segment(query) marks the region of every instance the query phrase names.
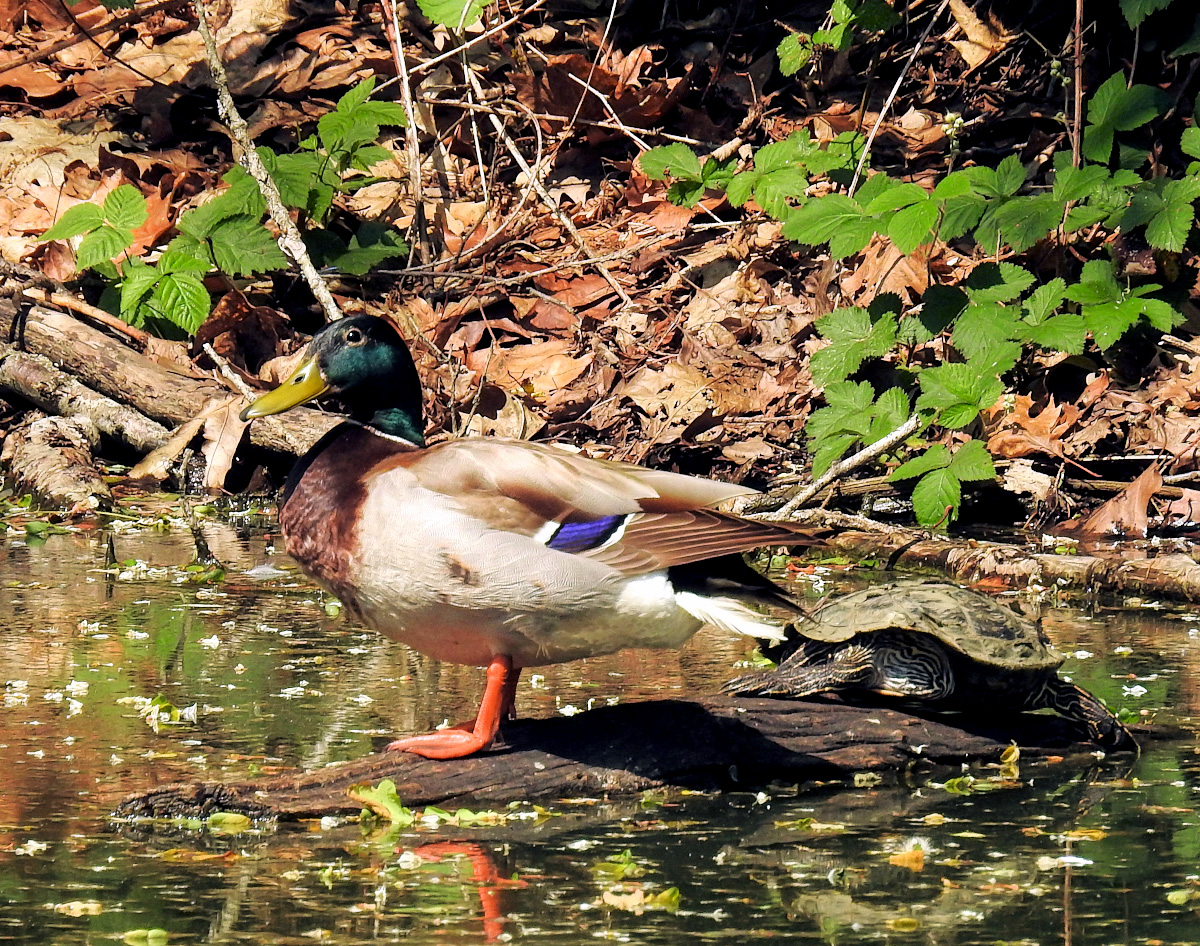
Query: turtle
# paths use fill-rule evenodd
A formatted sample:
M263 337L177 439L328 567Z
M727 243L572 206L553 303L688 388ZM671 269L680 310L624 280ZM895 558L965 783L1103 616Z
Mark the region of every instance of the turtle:
M729 681L722 689L732 694L800 699L825 692L892 697L949 709L1018 711L1049 708L1082 725L1091 741L1110 751L1137 751L1133 735L1095 695L1057 676L1064 656L1054 651L1040 626L981 593L943 581L904 580L880 585L832 599L790 630L785 641L764 652L779 664L774 670L749 673Z

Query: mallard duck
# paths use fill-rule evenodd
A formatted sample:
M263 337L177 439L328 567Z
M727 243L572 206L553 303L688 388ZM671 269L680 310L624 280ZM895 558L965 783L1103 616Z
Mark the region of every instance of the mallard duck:
M747 566L738 553L765 545L805 545L812 541L785 525L747 520L707 508L752 490L722 482L581 456L565 448L497 438L460 439L425 445L421 383L408 348L391 321L369 316L338 320L316 334L293 374L242 412L243 420L275 414L324 395L337 396L350 418L326 434L292 469L280 501L279 522L289 555L368 626L438 660L487 667L487 682L479 713L469 724L393 741L387 748L439 759L462 757L491 745L501 719L511 714L520 668L564 662L633 647L678 648L704 624L779 641L787 618L750 609L766 600L796 611L786 595Z

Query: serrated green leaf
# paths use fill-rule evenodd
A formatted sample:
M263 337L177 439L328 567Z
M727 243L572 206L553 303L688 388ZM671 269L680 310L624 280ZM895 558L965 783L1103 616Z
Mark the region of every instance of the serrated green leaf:
M731 157L723 161L711 157L702 165L702 179L708 187L724 189L728 186L736 171L737 161L736 157Z
M643 173L652 180L666 180L671 177L699 183L703 180L700 162L697 156L686 144L676 142L666 146L651 149L639 155L638 162Z
M1018 297L1035 282L1035 276L1018 264L1006 263L985 263L978 266L973 270L963 285L964 290L972 302L978 304L1000 303L1010 301Z
M141 303L154 287L160 275L156 267L149 266L138 258L127 262L122 274L119 300L121 317L128 319L135 314Z
M425 16L437 24L455 29L472 25L479 19L486 4L486 0L418 0L418 5Z
M396 102L382 101L368 101L355 110L355 115L359 118L370 122L376 126L395 126L404 127L407 123L407 117L402 104Z
M809 199L791 214L783 228L785 238L812 245L824 243L830 240L840 229L860 223L863 217L863 210L855 200L842 194L828 194Z
M908 420L911 412L911 402L908 394L901 387L892 387L885 390L879 397L873 408L873 415L869 429L864 441L868 444L874 443L891 433Z
M933 528L948 521L955 521L961 502L961 485L959 480L950 469L933 470L917 482L912 494L913 509L919 524L927 528Z
M891 28L902 21L895 9L883 0L861 0L855 11L856 27L862 30L872 32L880 32Z
M1121 9L1131 29L1137 27L1151 14L1165 8L1171 4L1174 0L1120 0Z
M833 434L809 445L813 455L812 472L814 479L822 476L856 443L859 438L849 434Z
M793 208L787 201L801 199L809 182L804 170L799 167L788 167L765 173L759 176L754 185L753 194L756 201L769 215L778 220L783 220L790 214Z
M1052 193L1054 198L1061 203L1082 200L1092 194L1096 188L1109 181L1109 170L1101 165L1084 165L1078 168L1073 168L1069 162L1070 155L1066 152L1061 152L1055 159L1055 172ZM1060 161L1060 157L1068 160Z
M930 199L925 189L916 184L892 181L892 186L888 187L867 203L863 204L865 212L872 214L901 209L920 202L926 202ZM861 203L865 200L860 190L859 198ZM888 181L888 177L884 176L881 180Z
M135 230L146 221L148 214L145 198L137 188L128 184L122 184L109 193L104 202L103 209L106 221L112 226L119 229Z
M737 207L743 206L753 193L753 188L760 174L757 170L752 169L734 174L726 189L726 196L732 206Z
M40 240L63 240L89 232L101 226L104 222L104 214L99 206L89 203L80 203L66 210L56 223L41 235Z
M1024 302L1025 320L1034 326L1040 324L1050 317L1062 304L1065 298L1065 281L1061 278L1057 277L1036 288Z
M1200 127L1192 126L1185 128L1181 136L1180 147L1184 153L1194 158L1200 158Z
M959 363L947 363L922 371L918 378L921 391L917 401L917 410L933 412L942 425L952 429L962 427L971 422L982 409L990 407L1003 392L1003 384L994 376L981 375L974 367Z
M158 282L148 304L160 315L190 335L194 335L209 314L211 303L209 295L199 278L195 274L177 273L163 275Z
M213 228L209 238L217 267L229 276L246 276L287 268L288 262L271 233L255 218L242 216L223 219Z
M686 180L677 180L670 184L666 193L668 201L677 206L688 208L694 207L703 196L706 188L703 183Z
M1018 155L1013 154L1002 160L996 169L996 187L999 193L995 196L1011 196L1016 194L1026 179L1026 169L1022 164Z
M1141 299L1141 315L1156 329L1162 332L1168 332L1185 321L1183 314L1165 301L1157 299Z
M1054 316L1039 324L1027 326L1022 332L1022 340L1048 350L1054 350L1074 355L1081 354L1085 346L1087 331L1082 315L1064 314Z
M350 153L359 146L377 140L380 130L378 125L361 116L357 109L353 112L331 111L320 117L317 124L319 137L323 148L332 156L344 163L348 158Z
M789 33L778 45L776 50L779 61L779 68L782 75L791 77L811 61L814 50L811 35L804 33Z
M1063 219L1066 205L1051 194L1039 194L1012 199L994 209L991 222L998 233L1001 243L1008 245L1015 253L1023 252L1055 232ZM982 238L981 245L989 245Z
M319 176L322 165L328 162L328 158L313 152L300 152L295 154L277 155L273 150L264 147L257 149L259 156L279 191L282 202L287 206L307 210L311 182Z
M916 314L905 317L901 322L897 336L909 345L924 344L943 332L964 310L969 301L965 293L957 287L935 285L927 288L922 300L922 306Z
M828 385L824 393L827 404L849 415L859 415L868 412L875 396L874 389L869 382L841 382ZM853 431L866 430L865 426L853 426Z
M933 191L933 197L937 199L942 200L973 193L970 177L960 171L954 171L945 176L935 187Z
M178 229L199 241L205 240L219 222L231 217L243 215L261 219L265 211L265 204L256 181L239 167L234 167L224 177L224 181L230 185L224 192L182 215L177 225Z
M951 457L947 448L941 444L934 444L923 453L903 463L888 476L889 482L897 482L925 475L930 471L944 469L950 465Z
M889 237L900 252L907 256L931 239L933 227L937 220L939 213L938 203L931 199L926 199L896 212L888 223L887 232Z
M1065 294L1068 299L1086 305L1094 305L1119 301L1123 296L1122 288L1117 281L1110 260L1092 260L1085 264L1081 272L1079 282L1066 288Z
M877 231L874 220L870 217L860 217L859 219L848 221L843 228L833 235L829 242L829 251L831 256L836 259L843 259L861 251L865 248Z
M375 76L371 75L362 80L347 90L337 101L335 109L342 112L350 112L362 105L369 98L375 87L376 81Z
M133 241L132 232L128 229L115 227L105 224L87 233L80 242L76 252L76 265L81 270L93 267L99 263L109 261L130 247Z
M987 200L971 192L971 194L951 197L945 200L942 210L942 219L939 229L940 238L947 241L958 239L978 224L987 207Z
M966 309L955 323L951 339L955 347L970 359L983 354L985 350L1008 340L1016 333L1018 319L1014 309L992 304L980 305L973 304Z
M1152 247L1173 252L1181 252L1195 220L1195 210L1193 203L1200 195L1200 178L1187 177L1171 181L1164 186L1161 195L1164 207L1150 221L1146 229L1146 238Z
M1107 350L1121 338L1137 321L1141 313L1141 307L1138 300L1126 300L1122 302L1112 302L1085 306L1083 313L1085 323L1098 347L1102 350Z
M369 222L363 224L352 238L344 253L326 263L352 275L363 275L375 266L382 262L407 255L409 248L398 232L385 225L375 222Z
M1127 89L1124 75L1118 72L1105 81L1088 100L1087 121L1082 149L1085 156L1092 161L1107 164L1111 157L1114 132L1131 130L1147 123L1163 112L1169 105L1169 99L1162 90L1146 85L1133 85Z
M993 460L982 440L971 439L959 447L954 453L948 468L962 482L993 480L997 477Z

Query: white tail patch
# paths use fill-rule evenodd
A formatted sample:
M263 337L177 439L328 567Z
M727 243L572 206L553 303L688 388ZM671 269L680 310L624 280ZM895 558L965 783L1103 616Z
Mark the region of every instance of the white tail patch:
M785 638L784 625L767 616L754 611L732 598L721 596L702 596L691 592L681 591L675 593L675 600L678 606L701 621L727 631L780 643Z

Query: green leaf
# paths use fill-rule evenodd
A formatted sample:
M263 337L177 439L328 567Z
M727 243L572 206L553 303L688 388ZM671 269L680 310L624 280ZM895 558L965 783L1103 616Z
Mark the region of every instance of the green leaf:
M132 245L133 237L131 230L111 226L106 224L86 234L82 239L76 251L76 265L80 270L90 268L100 263L110 260L127 249Z
M1180 253L1196 219L1193 203L1200 195L1200 177L1190 176L1171 181L1164 186L1161 195L1164 207L1150 220L1146 230L1146 238L1152 247Z
M287 206L307 210L311 184L320 174L321 167L328 162L328 158L315 152L302 152L285 155L278 155L269 148L264 147L257 149L259 156L279 191L282 202Z
M1062 278L1057 277L1042 285L1037 287L1024 303L1026 321L1032 324L1037 325L1042 323L1058 310L1064 300L1066 284Z
M1168 332L1185 321L1183 314L1165 301L1151 298L1141 300L1141 315L1154 328L1162 332Z
M892 387L885 390L879 397L873 409L874 414L867 435L863 438L866 444L874 443L896 430L909 418L911 411L911 402L908 394L901 387Z
M915 486L912 495L913 507L918 523L927 528L933 528L942 522L955 520L961 503L961 484L957 476L949 469L933 470L922 478Z
M1107 164L1111 157L1114 132L1131 130L1149 122L1169 107L1169 98L1162 90L1146 85L1133 85L1127 89L1124 75L1118 72L1105 81L1088 100L1087 121L1082 149L1085 156L1092 161Z
M812 474L815 479L822 476L861 438L851 434L834 434L819 440L810 437L810 448L812 452Z
M770 215L777 220L785 219L793 210L788 201L802 197L809 182L807 176L801 167L788 167L761 174L754 184L753 195L758 204Z
M1185 128L1181 136L1180 147L1183 152L1194 158L1200 159L1200 127L1192 126Z
M784 224L783 233L785 238L812 245L823 244L847 228L860 226L864 217L863 209L852 198L839 194L830 194L811 198L794 211ZM872 233L874 232L874 222L870 221Z
M225 219L216 224L209 237L217 268L231 276L246 276L286 268L289 264L273 236L256 217L238 216Z
M876 32L887 30L903 21L892 6L882 0L863 0L858 5L855 12L855 24L857 28L865 31Z
M928 288L923 296L921 309L914 315L906 316L901 322L898 334L901 339L908 344L924 344L942 333L965 309L969 301L965 293L957 287L935 285Z
M1198 13L1195 19L1188 38L1184 42L1169 53L1169 58L1178 58L1195 53L1200 52L1200 13Z
M1123 296L1123 291L1116 279L1112 263L1107 260L1091 260L1083 266L1078 283L1067 287L1065 294L1068 299L1086 305L1092 305L1119 301Z
M224 192L182 215L177 225L179 230L199 240L205 240L219 222L231 217L245 215L260 220L265 212L265 204L256 181L238 166L226 173L223 180L230 186Z
M154 287L160 275L157 268L148 265L139 259L132 259L126 263L122 276L120 288L120 314L128 321L133 317L141 303Z
M951 457L947 448L940 444L934 444L923 453L905 462L888 476L889 483L922 476L933 470L944 469L950 465Z
M887 233L899 251L906 256L912 253L921 245L929 241L932 235L932 229L937 220L939 213L938 203L931 199L926 199L896 212L887 226Z
M1052 194L1055 200L1061 203L1083 200L1094 192L1097 187L1109 180L1109 173L1107 168L1101 165L1085 165L1078 168L1072 167L1069 162L1070 154L1063 152L1055 158L1055 173ZM1060 162L1061 157L1069 160Z
M1038 194L1011 199L993 210L990 223L997 233L1001 242L1008 245L1015 253L1023 252L1056 231L1064 216L1065 204L1052 194ZM990 246L991 242L984 236L978 235L982 246Z
M409 248L398 232L378 222L368 222L363 224L352 238L345 252L332 259L327 263L346 273L353 275L363 275L383 261L407 255Z
M479 19L486 4L486 0L418 0L418 5L424 15L436 24L454 29L472 25Z
M942 211L942 220L939 230L939 236L944 240L953 240L962 236L978 224L987 206L987 200L973 193L964 195L950 197L945 200Z
M185 273L174 273L161 276L148 303L151 308L190 335L194 335L209 313L211 305L210 296L197 275Z
M963 286L970 300L975 304L998 303L1010 301L1019 296L1034 283L1035 278L1029 271L1018 265L1010 263L985 263L976 267L969 276Z
M669 145L651 149L641 154L638 159L642 172L652 180L666 180L670 177L697 182L702 182L701 166L697 156L686 144L674 143Z
M1138 27L1149 15L1165 8L1171 4L1173 0L1120 0L1120 7L1131 29Z
M106 198L103 205L105 219L112 226L119 229L135 230L145 222L148 216L145 198L137 188L128 184L123 184L114 189Z
M376 126L406 126L407 118L402 104L396 102L382 101L368 101L355 110L356 117L368 121Z
M705 193L705 187L702 183L680 180L672 183L668 188L666 194L668 201L675 205L687 208L694 207Z
M1018 155L1014 154L1007 157L996 167L996 187L999 193L995 196L1013 196L1025 182L1026 176L1026 169L1022 164Z
M982 441L972 439L961 445L955 452L948 468L962 482L995 480L996 472L993 460Z
M382 779L375 788L365 784L358 784L351 786L347 793L357 802L368 807L373 812L396 826L404 827L412 825L416 820L412 811L403 805L397 793L395 783L390 779Z
M952 338L955 348L970 358L983 354L986 350L1006 341L1015 336L1017 325L1017 316L1015 310L994 304L968 306L955 323Z
M1065 314L1052 317L1036 325L1030 325L1022 330L1021 339L1045 349L1059 351L1073 355L1081 354L1085 346L1087 331L1082 315Z
M104 213L96 204L82 203L69 208L56 223L41 235L40 240L64 240L96 229L104 223Z
M812 38L808 33L789 33L777 46L777 54L779 61L779 68L782 75L791 76L795 74L811 60L814 50Z
M380 129L378 125L360 116L359 111L351 112L333 111L325 114L317 121L318 135L324 148L330 155L344 159L359 146L375 141L379 136Z
M921 392L916 404L918 411L932 413L942 425L952 429L963 427L974 419L981 410L992 406L1003 391L1003 385L995 376L981 375L975 367L959 363L946 363L922 371L919 376Z
M866 310L855 307L838 309L818 321L817 328L821 335L831 342L829 346L814 353L810 360L810 370L818 386L825 386L845 379L856 371L867 358L879 357L887 353L895 342L897 327L895 317L889 313L874 320Z
M373 75L367 77L347 90L339 99L335 106L335 110L343 112L351 112L366 102L375 88L376 80Z
M893 185L863 205L865 212L872 214L901 209L917 203L927 201L930 195L918 184L897 182L893 181ZM884 175L880 180L887 181L892 180ZM861 203L864 199L860 190L859 197ZM879 176L874 174L873 179Z

